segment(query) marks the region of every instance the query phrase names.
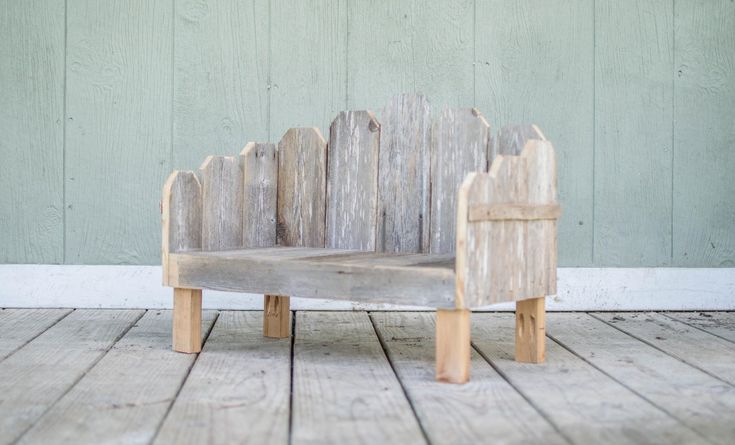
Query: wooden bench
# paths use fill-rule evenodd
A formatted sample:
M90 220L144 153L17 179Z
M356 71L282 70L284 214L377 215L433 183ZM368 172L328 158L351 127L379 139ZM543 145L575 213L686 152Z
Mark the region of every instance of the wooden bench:
M499 302L516 301L516 361L539 362L544 360L544 296L556 293L556 221L561 211L557 204L555 154L552 146L534 125L505 126L494 138L486 121L476 109L444 110L432 119L430 105L422 95L403 95L393 98L377 119L370 111L342 111L331 124L328 142L316 128L291 128L278 143L248 143L239 157L209 156L197 172L174 171L163 189L162 214L163 232L162 255L164 285L174 287L173 349L191 353L200 351L201 288L264 294L264 336L289 337L289 296L339 299L436 307L436 379L456 383L468 381L470 358L470 309Z

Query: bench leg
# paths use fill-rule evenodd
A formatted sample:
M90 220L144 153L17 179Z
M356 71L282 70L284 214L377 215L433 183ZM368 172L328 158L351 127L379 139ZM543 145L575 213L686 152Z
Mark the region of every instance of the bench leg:
M469 380L471 351L470 328L470 309L438 309L436 316L436 381L452 383L465 383Z
M290 298L287 296L265 295L264 300L263 331L265 337L278 338L285 338L289 337L290 307Z
M517 362L536 363L542 363L545 359L545 297L516 301L515 353L515 358Z
M173 317L173 350L178 352L191 353L197 353L201 351L201 327L202 289L192 289L174 288Z

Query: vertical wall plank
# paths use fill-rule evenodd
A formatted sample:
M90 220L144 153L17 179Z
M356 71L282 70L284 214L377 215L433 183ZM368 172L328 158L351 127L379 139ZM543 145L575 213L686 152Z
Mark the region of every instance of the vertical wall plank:
M317 0L307 1L273 0L271 6L271 78L270 139L283 133L290 127L317 127L326 135L332 118L340 111L346 108L345 91L346 39L347 31L347 0Z
M454 1L446 0L428 2L422 1L381 2L359 0L349 2L348 15L349 32L347 46L347 85L348 107L380 109L394 94L406 92L425 93L436 107L469 107L474 105L473 42L473 0Z
M431 140L431 194L430 253L452 253L455 249L456 203L459 189L467 173L478 171L487 171L487 161L490 126L477 109L446 109L433 121Z
M560 266L583 266L592 264L593 220L593 86L593 45L594 39L593 2L585 0L557 0L540 2L529 0L513 1L493 0L476 3L476 105L494 128L517 122L537 123L556 148L558 157L560 202L564 205L564 214L559 223L559 244Z
M370 250L375 250L379 142L380 138L380 126L373 113L366 111L340 112L332 123L330 129L327 184L326 247L331 248Z
M276 244L277 171L278 164L275 143L258 143L252 142L247 144L240 154L240 165L243 172L242 247L268 247Z
M268 0L239 1L235 0L216 1L212 0L197 1L175 0L173 103L173 168L194 169L211 152L234 154L247 140L268 140L268 33L269 31Z
M65 21L63 1L49 0L34 0L17 2L4 2L0 10L0 97L0 160L3 167L0 180L0 263L63 263L63 206L63 150L64 33Z
M242 228L243 207L242 186L242 173L238 158L226 156L208 156L200 168L198 172L201 183L202 197L202 208L201 225L202 229L201 246L203 250L217 250L237 248L242 246L243 229Z
M68 0L67 39L66 207L66 260L70 263L154 264L159 262L160 223L157 217L161 186L170 170L172 85L171 81L172 33L172 6L170 2L91 0Z
M402 94L392 98L381 114L381 131L379 161L378 194L377 251L415 253L428 251L429 245L430 212L429 195L431 106L425 96L420 95Z
M677 2L675 12L676 61L674 107L673 261L675 265L694 267L735 267L735 261L735 159L735 23L735 3L727 0L699 1Z
M642 2L622 2L611 0L596 1L595 21L596 31L595 71L595 143L594 188L595 192L594 253L596 266L663 266L671 264L672 170L672 130L673 2L669 0Z

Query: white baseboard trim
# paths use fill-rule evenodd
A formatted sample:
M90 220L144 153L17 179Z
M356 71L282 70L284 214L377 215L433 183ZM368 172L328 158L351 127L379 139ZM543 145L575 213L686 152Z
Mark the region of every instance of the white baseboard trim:
M547 311L620 310L735 310L735 268L560 268L558 272L558 295L547 298ZM0 307L137 308L163 309L172 307L171 289L161 286L161 266L53 265L27 265L8 264L0 266ZM231 293L205 290L203 307L214 309L263 309L261 295ZM380 304L362 304L338 301L293 298L291 308L301 310L377 310L430 309ZM488 310L513 310L514 304L505 303L487 307Z

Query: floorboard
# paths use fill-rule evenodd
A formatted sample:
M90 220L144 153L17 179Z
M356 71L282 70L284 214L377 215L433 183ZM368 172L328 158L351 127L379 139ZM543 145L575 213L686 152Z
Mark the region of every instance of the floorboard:
M0 311L0 362L13 353L71 312L71 309L4 309Z
M22 438L20 443L31 444L37 443L94 444L106 443L145 444L150 443L196 358L196 354L182 354L174 352L171 345L171 311L159 311L151 310L146 313L83 378L38 421ZM202 336L207 336L216 316L216 312L204 310Z
M0 366L0 444L13 443L83 376L145 312L135 310L76 310L2 362Z
M664 314L668 317L685 323L689 325L735 343L735 312L671 312Z

